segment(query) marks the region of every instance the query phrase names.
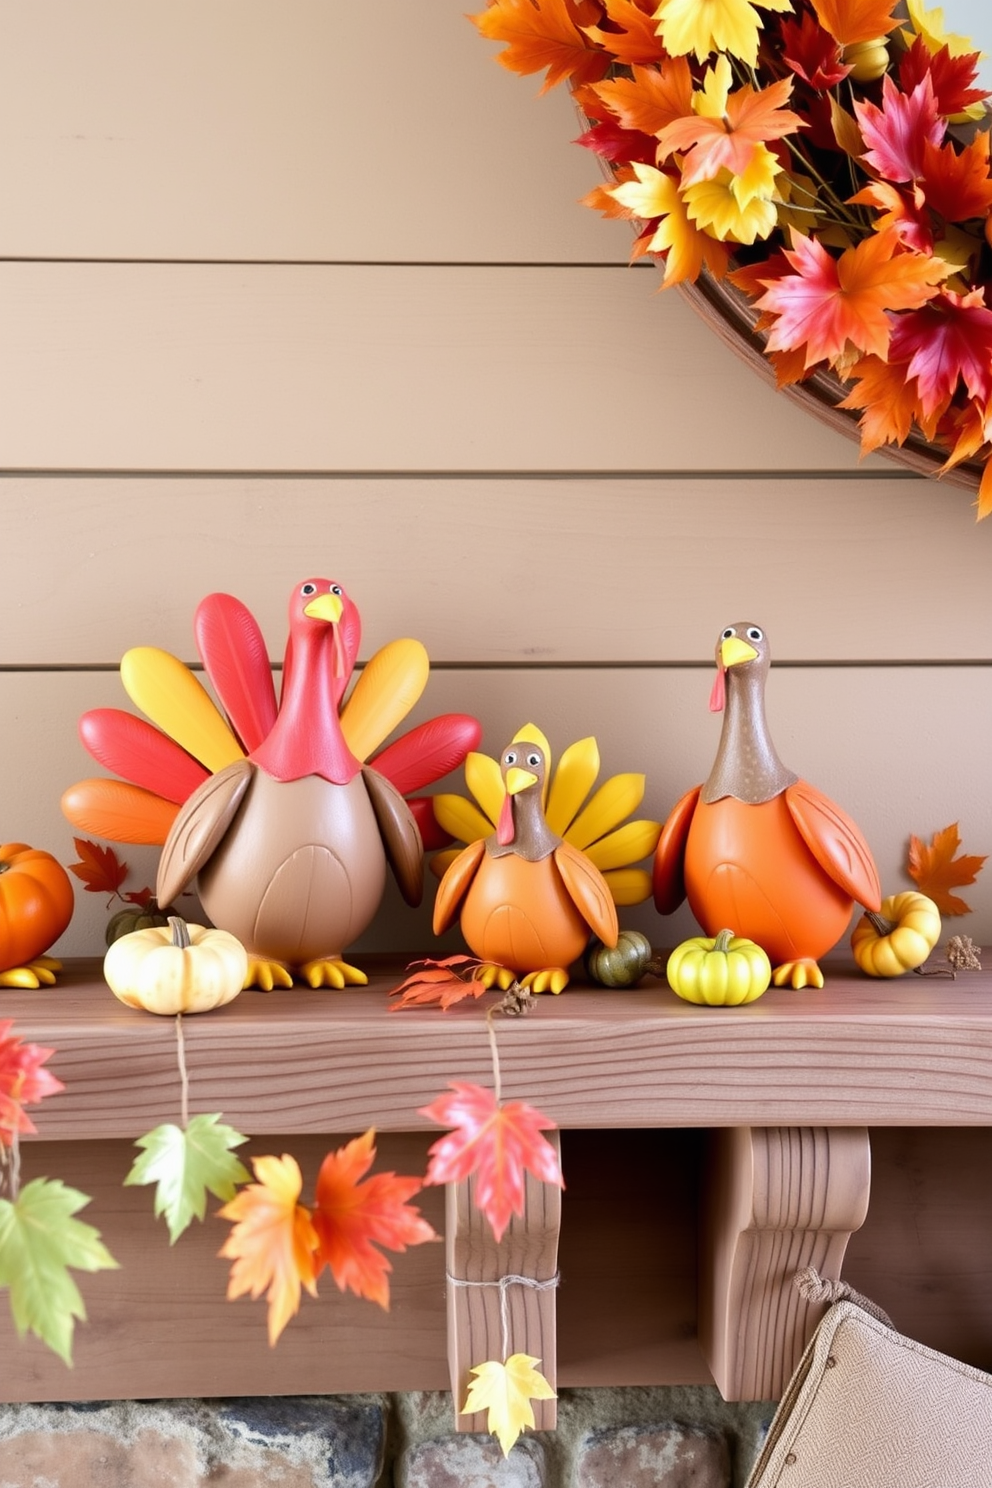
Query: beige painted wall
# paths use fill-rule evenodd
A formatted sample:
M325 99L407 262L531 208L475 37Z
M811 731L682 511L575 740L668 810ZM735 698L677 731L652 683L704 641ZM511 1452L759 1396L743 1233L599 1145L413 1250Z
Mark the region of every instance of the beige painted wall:
M156 643L192 660L192 609L210 589L234 590L259 614L275 660L282 654L286 598L297 578L323 569L347 583L365 615L365 653L398 634L419 635L438 667L417 716L451 707L479 713L491 752L531 716L558 746L595 732L607 770L644 769L649 813L659 818L709 767L719 726L706 710L714 636L729 619L754 618L769 631L777 658L768 704L779 753L863 824L888 891L905 886L905 840L959 819L968 851L992 851L988 742L992 728L992 521L976 528L967 494L909 474L815 423L746 370L649 267L627 268L628 231L576 205L598 178L594 160L568 143L579 131L569 100L498 68L455 0L344 5L338 0L186 0L135 7L131 0L0 0L0 483L5 551L0 664L3 835L73 856L59 794L92 768L75 735L84 708L124 700L114 668L129 645ZM428 921L390 900L366 944L424 950ZM99 950L106 905L80 890L64 953ZM992 941L992 868L971 892L970 934ZM631 914L661 944L691 926ZM136 885L151 878L154 853L132 855Z

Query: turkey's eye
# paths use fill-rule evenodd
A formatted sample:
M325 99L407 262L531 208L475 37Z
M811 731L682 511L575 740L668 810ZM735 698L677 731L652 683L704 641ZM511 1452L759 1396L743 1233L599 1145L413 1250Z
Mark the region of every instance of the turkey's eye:
M517 756L515 751L508 751L504 757L504 764L507 766L513 766L516 762Z
M301 594L306 597L314 595L317 591L317 586L311 582L302 584L301 589Z
M763 641L763 633L761 629L755 626L753 626L747 629L747 639L752 642L757 643Z
M337 584L332 584L330 587L330 593L336 596L341 596L343 592L342 587Z
M727 627L722 633L720 637L721 641L727 641L735 636L735 630L731 627Z
M542 762L541 756L537 752L532 752L527 756L526 763L533 768L538 767Z

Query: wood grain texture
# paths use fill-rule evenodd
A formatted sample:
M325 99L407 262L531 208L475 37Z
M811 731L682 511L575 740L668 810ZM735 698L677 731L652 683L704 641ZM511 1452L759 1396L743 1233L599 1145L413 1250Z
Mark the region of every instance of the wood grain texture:
M445 1238L449 1372L459 1432L486 1430L484 1414L463 1412L472 1369L487 1361L505 1362L511 1355L523 1353L540 1361L537 1366L553 1390L557 1384L557 1297L558 1251L562 1206L562 1190L539 1181L529 1173L525 1175L524 1213L512 1218L498 1243L489 1223L476 1205L477 1178L445 1186ZM557 1423L556 1399L533 1401L535 1430L553 1430ZM560 1134L551 1131L546 1138L560 1155Z
M425 1243L393 1257L390 1312L336 1290L325 1272L316 1300L307 1297L273 1349L267 1343L264 1301L225 1301L228 1267L216 1254L228 1230L211 1199L207 1216L170 1247L164 1222L153 1217L153 1190L122 1185L136 1151L130 1141L37 1142L23 1152L23 1176L56 1176L92 1198L80 1217L98 1228L121 1269L78 1278L89 1318L76 1329L72 1370L34 1338L16 1340L7 1305L0 1307L0 1351L13 1364L0 1379L0 1400L23 1401L331 1393L366 1390L447 1389L444 1245ZM610 1133L570 1132L563 1138L569 1185L562 1197L568 1284L558 1296L560 1384L711 1383L695 1338L695 1190L700 1148L696 1132L626 1132L621 1143ZM281 1134L251 1142L242 1154L293 1152L303 1171L305 1192L310 1193L322 1158L348 1136ZM424 1172L429 1135L379 1135L375 1171ZM637 1205L603 1203L601 1180L605 1165L631 1196L644 1169L663 1166L666 1190L638 1195ZM439 1233L444 1229L444 1192L428 1187L414 1201ZM623 1254L623 1268L604 1274L603 1256Z
M977 528L962 493L917 479L685 477L668 478L327 479L9 478L0 484L6 541L5 605L25 623L0 627L0 666L116 665L130 645L152 644L194 660L193 617L200 599L216 590L237 594L259 618L273 662L283 660L289 596L299 581L317 570L343 582L363 617L363 657L400 634L419 637L435 664L709 663L716 636L729 618L757 617L773 641L776 662L987 660L992 523ZM906 604L906 594L926 594L934 582L934 552L955 580L942 586L940 604ZM39 587L38 524L58 539L45 560L46 583L57 586L57 604Z
M856 470L858 447L812 421L742 370L735 354L704 332L690 307L678 296L657 296L651 272L621 268L431 265L253 265L6 262L0 265L0 407L0 470L194 471L727 470ZM587 378L595 323L610 329L596 351L597 384L622 393L623 421L590 414ZM875 456L870 468L889 468Z
M694 1008L652 979L630 993L576 986L559 997L542 997L528 1018L499 1022L504 1099L528 1099L561 1127L992 1125L992 1010L988 970L946 983L912 977L877 985L851 969L829 966L822 991L772 989L746 1009ZM402 978L402 962L377 970L368 959L369 989L316 993L300 987L272 994L246 993L215 1013L183 1020L193 1111L221 1111L237 1128L252 1133L422 1129L429 1124L418 1112L453 1078L489 1084L492 1060L479 1006L392 1012L387 994ZM106 989L96 962L71 963L56 988L36 992L4 991L2 1007L22 1037L58 1050L51 1066L68 1088L44 1110L45 1137L74 1140L126 1137L176 1117L179 1097L174 1021L122 1007Z
M740 1128L711 1133L704 1197L700 1285L700 1344L724 1399L747 1400L781 1396L825 1307L805 1302L792 1282L797 1272L812 1265L824 1278L839 1278L850 1234L863 1224L868 1210L871 1163L867 1130L810 1126L793 1128Z
M432 0L429 10L396 0L355 7L338 0L218 0L207 9L191 0L137 12L123 0L41 0L27 8L7 0L0 6L0 132L0 190L7 205L0 237L3 255L77 258L602 262L625 263L632 243L628 224L604 221L577 201L601 180L595 156L570 144L580 129L566 90L538 99L538 79L516 79L495 63L496 48L479 37L463 0Z

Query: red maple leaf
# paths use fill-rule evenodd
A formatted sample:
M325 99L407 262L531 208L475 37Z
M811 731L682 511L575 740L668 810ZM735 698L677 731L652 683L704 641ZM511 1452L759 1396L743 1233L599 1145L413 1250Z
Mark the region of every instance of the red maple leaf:
M72 840L81 861L69 865L69 870L82 880L87 891L116 895L127 876L128 865L120 860L111 846L104 847L87 839L76 837Z
M930 144L924 146L920 185L928 207L949 222L963 222L975 217L986 217L992 205L992 176L990 172L990 141L987 132L979 132L968 146L959 151L951 141L939 148Z
M657 140L653 137L638 131L625 129L614 119L610 118L595 125L576 139L575 143L593 151L611 162L621 161L651 164L655 161L657 150Z
M715 177L720 169L725 168L735 175L744 175L754 155L756 145L783 138L797 130L803 124L797 114L783 107L792 92L792 79L785 78L757 92L747 84L728 95L724 114L719 117L702 116L691 110L659 131L659 157L666 157L676 152L686 152L682 167L682 183L686 186Z
M338 1287L373 1301L388 1311L390 1260L376 1247L384 1246L396 1252L439 1237L409 1200L422 1189L422 1180L388 1172L365 1177L376 1156L374 1128L324 1158L318 1177L312 1221L319 1240L317 1271L328 1266Z
M910 93L929 73L938 113L945 118L964 112L969 106L989 97L988 91L970 86L976 79L981 53L964 53L953 57L946 45L934 53L930 52L922 36L917 36L912 44L899 58L899 81L903 92Z
M927 256L901 250L896 231L889 229L867 238L835 260L819 242L793 233L793 247L784 253L795 273L770 281L757 306L778 316L769 334L768 347L772 351L806 348L805 366L846 355L850 347L885 358L891 333L887 311L916 308L938 292L934 282L946 272L943 266Z
M581 30L579 13L569 0L495 0L480 14L469 17L486 39L507 43L495 59L508 69L523 75L546 70L542 93L566 79L579 83L598 80L604 76L612 61L610 54L595 47Z
M488 990L484 983L474 976L474 971L483 964L476 958L461 954L456 954L440 960L429 958L411 962L409 966L422 968L413 972L398 986L390 991L390 996L400 996L400 1001L391 1004L390 1012L412 1006L437 1005L444 1010L469 996L477 998Z
M36 1102L64 1088L62 1082L42 1066L55 1050L25 1043L11 1033L12 1020L0 1021L0 1145L10 1145L15 1133L34 1133L35 1127L23 1109L24 1104Z
M926 305L893 318L889 350L889 360L902 366L904 374L917 380L922 411L928 419L946 406L954 395L960 378L971 397L986 404L992 396L992 312L985 307L982 289L962 295L946 290L936 296Z
M946 125L937 112L931 79L928 72L909 94L901 93L888 73L883 80L883 104L881 109L869 101L855 101L854 108L867 149L863 159L882 176L893 182L916 180L924 171L924 144L940 145L944 137Z
M818 91L829 90L850 73L851 67L843 63L840 44L809 14L803 13L800 23L786 19L779 22L783 48L783 59L792 71Z
M442 1095L418 1113L452 1130L431 1146L425 1184L440 1185L475 1177L475 1203L489 1221L498 1243L513 1215L523 1215L526 1171L546 1183L565 1187L556 1150L540 1133L555 1128L555 1123L531 1106L521 1102L500 1103L492 1091L467 1082L451 1082L451 1094Z

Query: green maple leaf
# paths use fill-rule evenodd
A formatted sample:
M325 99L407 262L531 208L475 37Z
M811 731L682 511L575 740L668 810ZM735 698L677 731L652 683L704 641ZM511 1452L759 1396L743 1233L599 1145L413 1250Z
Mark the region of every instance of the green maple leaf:
M102 1269L116 1269L118 1264L104 1246L96 1229L72 1217L91 1200L86 1195L57 1181L40 1178L26 1184L15 1201L0 1199L0 1286L9 1287L12 1314L19 1337L31 1330L70 1366L74 1320L86 1318L84 1303L68 1268L92 1272Z
M221 1123L219 1113L194 1116L184 1129L172 1124L161 1125L137 1140L136 1145L144 1149L136 1159L124 1181L127 1186L156 1183L155 1216L165 1215L172 1244L184 1232L194 1217L202 1221L206 1213L207 1191L224 1201L233 1199L238 1184L248 1181L250 1174L231 1150L248 1140L232 1127Z

